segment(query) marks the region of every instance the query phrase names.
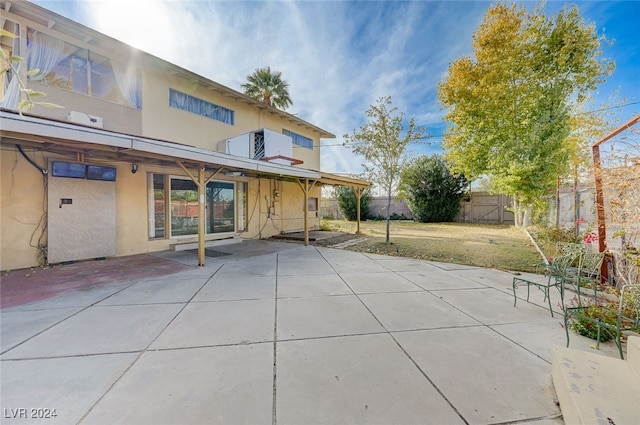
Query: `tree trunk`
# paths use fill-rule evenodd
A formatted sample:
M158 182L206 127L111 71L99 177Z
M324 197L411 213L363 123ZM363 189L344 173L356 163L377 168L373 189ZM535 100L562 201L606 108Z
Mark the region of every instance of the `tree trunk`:
M387 196L387 206L386 217L387 215L386 224L386 244L389 245L390 243L390 211L391 199L392 195L391 190L389 190Z
M514 206L513 210L514 214L514 222L516 227L523 227L525 224L525 210L521 201L517 200L514 196Z
M532 222L532 217L533 207L529 206L525 207L527 208L523 208L523 213L522 211L523 216L522 221L522 226L524 227L531 226Z
M557 182L555 200L555 205L556 209L555 213L555 226L559 228L560 222L560 196L561 180L559 175L557 178Z
M577 239L580 233L580 228L578 222L579 221L580 203L578 189L578 171L577 166L575 168L574 166L573 187L574 209L574 215L575 235Z

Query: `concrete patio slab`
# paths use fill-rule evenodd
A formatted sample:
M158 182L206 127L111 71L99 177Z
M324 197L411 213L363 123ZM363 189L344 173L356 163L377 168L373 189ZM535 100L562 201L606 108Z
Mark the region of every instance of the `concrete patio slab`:
M28 424L39 423L67 425L77 423L81 418L135 360L138 355L137 353L117 354L29 360L3 361L1 387L3 412L2 423ZM38 413L48 413L50 417L38 418ZM21 415L16 412L17 409L26 409ZM10 409L14 409L17 415L12 415Z
M451 406L439 395L437 391L406 356L389 335L368 335L312 340L283 342L278 345L276 356L277 362L277 379L276 408L278 424L306 425L345 424L416 424L420 423L441 424L460 424L464 423Z
M278 267L278 276L301 276L324 275L334 273L333 267L324 260L321 261L279 262Z
M278 340L283 340L372 333L385 331L382 327L355 296L345 295L339 296L278 299L277 336Z
M361 271L359 272L344 272L340 274L341 276L354 292L358 294L369 293L393 292L414 291L423 291L421 288L396 272L386 271L388 272L369 272Z
M239 301L201 302L188 304L184 309L151 346L152 349L198 347L216 345L239 344L272 341L274 333L273 329L274 307L274 300L246 300Z
M455 274L437 269L432 271L404 272L400 272L400 275L426 290L455 289L487 288L486 286L468 279L464 277L460 277Z
M249 425L272 424L273 344L253 344L255 345L146 352L133 366L96 405L88 414L82 424L228 424Z
M389 270L398 272L407 271L413 271L417 272L422 271L426 272L440 270L439 268L422 260L410 258L385 256L374 254L370 254L366 253L365 256L370 259L375 261Z
M445 262L427 261L427 263L432 265L442 270L451 271L458 271L469 270L467 271L481 270L481 267L463 264L458 264Z
M278 277L278 297L282 298L327 296L334 295L350 295L353 293L338 274L329 274L327 275L314 275L301 279L300 276L291 275Z
M271 276L276 274L276 263L277 257L274 253L273 255L268 255L255 257L250 261L236 261L224 263L216 274L218 276L230 276L232 277L240 275Z
M322 254L315 247L311 246L296 246L295 249L286 250L278 253L278 259L279 263L289 262L293 262L295 263L299 262L312 261L326 261Z
M158 304L148 305L94 307L82 311L2 355L2 359L58 357L69 356L139 351L145 349L175 316L183 306L179 304Z
M207 301L249 300L252 299L273 299L275 296L276 280L276 276L214 276L197 294L193 299L194 302Z
M503 337L484 327L473 327L396 333L393 335L427 375L467 420L471 424L489 424L537 418L561 414L555 403L555 396L549 371L549 364L538 357L515 345ZM457 349L455 344L449 343L451 339L464 342L464 350Z
M534 353L548 362L552 362L552 349L555 347L566 347L566 340L563 320L562 316L557 318L553 318L534 320L524 323L517 323L491 326L492 329L519 345ZM619 356L617 347L613 344L600 344L600 348L596 349L595 340L577 334L571 331L571 347L580 349L584 351L592 351L596 353L602 353L615 358ZM557 332L560 328L561 332Z
M367 257L356 258L352 260L344 259L336 261L331 261L331 264L337 273L347 273L352 272L357 273L365 271L367 272L374 273L388 272L389 271L386 267L366 258Z
M206 279L190 279L162 280L157 279L144 281L136 283L100 302L99 306L114 305L152 304L161 303L185 303L191 299L202 286L206 283Z
M487 286L507 291L511 294L513 277L517 275L521 275L522 273L509 272L490 268L477 268L479 269L459 270L454 271L455 275L474 281Z
M18 310L2 311L0 314L0 343L1 345L0 352L3 352L19 344L80 311L82 308L65 308L61 309L39 310Z
M63 292L43 300L39 300L8 308L11 311L19 310L28 311L48 309L78 308L87 307L106 299L134 284L134 282L128 282L93 288L89 291L86 290L82 291L77 290L73 291Z
M322 247L315 247L320 255L332 264L337 261L347 261L351 260L360 261L365 260L373 261L363 253L345 250L339 249L330 248Z
M174 251L133 258L110 259L74 267L80 274L47 270L30 277L30 285L2 277L2 355L0 359L3 408L37 407L56 408L60 423L172 424L176 423L273 424L451 424L495 424L513 421L534 425L562 425L551 383L550 347L566 343L560 315L552 320L540 291L533 291L530 304L520 298L514 308L510 273L495 270L270 241L253 240L219 247L231 255L207 259L201 268L196 253ZM572 348L593 352L589 341L572 333ZM296 273L310 265L325 264L322 274ZM607 342L598 353L618 357L614 344ZM46 296L34 298L27 288L46 288ZM24 419L0 418L1 424L27 423Z
M438 295L445 301L465 312L484 324L489 325L519 322L526 322L532 320L536 320L546 313L547 317L551 317L548 309L522 300L519 301L516 307L513 306L513 296L492 288L485 288L483 289L474 289L444 290L438 291Z
M433 294L427 292L411 293L374 294L361 295L360 298L387 330L393 331L440 328L444 327L451 328L465 326L477 326L481 323L441 300Z

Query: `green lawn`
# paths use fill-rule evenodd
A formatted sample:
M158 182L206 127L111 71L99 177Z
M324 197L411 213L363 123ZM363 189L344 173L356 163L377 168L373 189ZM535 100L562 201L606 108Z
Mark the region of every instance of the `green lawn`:
M356 251L408 257L445 262L519 271L534 271L535 265L543 262L524 229L511 226L463 223L420 223L405 221L392 221L390 233L391 245L385 244L385 221L361 221L361 233L369 239L347 248ZM356 232L356 223L343 220L334 220L322 219L323 228L351 233Z

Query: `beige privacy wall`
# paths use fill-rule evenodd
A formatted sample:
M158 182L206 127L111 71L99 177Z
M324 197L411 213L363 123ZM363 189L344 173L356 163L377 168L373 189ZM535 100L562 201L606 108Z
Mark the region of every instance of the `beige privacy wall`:
M48 261L52 264L68 261L116 256L116 186L115 182L79 179L49 176L48 187Z

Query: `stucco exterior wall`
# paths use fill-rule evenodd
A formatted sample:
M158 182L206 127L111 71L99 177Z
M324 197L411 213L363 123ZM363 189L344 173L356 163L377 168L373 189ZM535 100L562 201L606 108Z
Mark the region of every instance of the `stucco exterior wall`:
M42 97L43 101L52 103L61 107L34 106L32 113L43 117L65 121L71 111L75 111L103 118L103 129L129 134L138 135L142 132L141 111L138 109L95 98L63 89L34 82L29 82L28 88L46 93L46 97Z
M33 267L38 265L36 245L42 229L37 227L45 210L45 186L42 175L15 150L3 149L0 153L1 164L0 209L0 270ZM160 239L149 239L148 234L147 177L148 172L172 175L185 175L179 167L139 166L137 173L131 173L131 163L99 163L103 165L115 166L117 170L116 183L116 255L121 256L168 250L173 244L198 241L196 236ZM240 179L247 183L246 213L248 225L245 231L237 233L240 237L248 239L266 238L285 232L300 231L304 229L304 193L298 182L286 182L264 178ZM58 156L32 152L28 152L29 157L44 166L49 158L69 160ZM310 211L308 217L309 229L319 229L320 220L316 211ZM308 196L319 198L320 188L313 188ZM206 240L218 239L221 235L207 235ZM41 242L47 243L47 234L45 230ZM224 181L235 181L226 177Z
M310 138L314 141L314 150L295 146L293 150L294 157L303 161L301 168L319 170L320 162L319 135L291 122L286 121L265 109L257 108L253 105L235 100L216 91L207 88L194 81L189 81L179 76L172 76L161 70L149 68L143 72L142 111L142 136L161 139L194 146L205 149L216 150L220 141L261 128L267 128L280 133L286 129ZM169 89L175 89L234 111L235 118L233 126L169 106Z
M304 194L298 183L278 181L273 179L253 179L248 183L247 201L249 225L246 231L241 234L242 238L253 239L267 238L282 233L304 230ZM315 211L310 211L308 217L310 229L319 228L320 221ZM310 193L310 197L319 197L320 193L319 189L315 188ZM277 191L278 197L274 196Z
M24 159L17 150L8 150L3 148L0 152L1 165L0 170L0 241L1 245L0 254L0 270L15 269L29 267L37 265L36 255L37 251L35 247L42 232L41 221L46 207L44 182L42 174ZM46 160L41 153L28 152L29 156L46 169ZM46 231L41 242L46 243Z

